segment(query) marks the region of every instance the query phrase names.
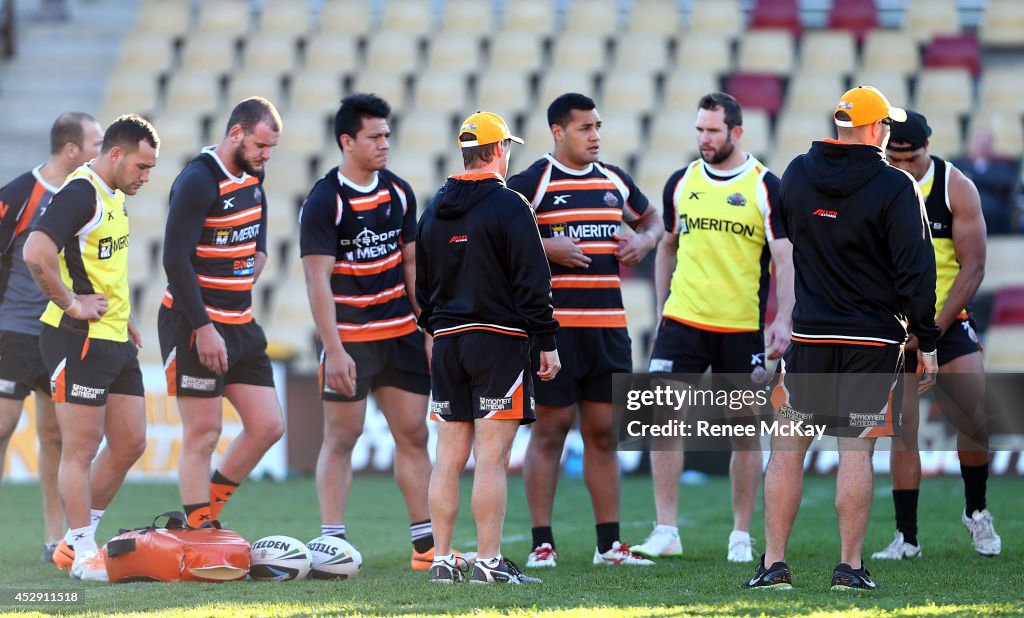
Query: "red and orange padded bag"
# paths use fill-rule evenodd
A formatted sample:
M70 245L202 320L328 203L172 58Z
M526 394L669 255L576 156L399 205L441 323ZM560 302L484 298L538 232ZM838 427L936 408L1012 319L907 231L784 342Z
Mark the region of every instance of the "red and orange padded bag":
M250 566L250 544L237 533L207 524L199 528L189 528L185 514L178 512L167 512L156 517L150 526L132 530L124 530L104 546L107 573L110 582L163 581L198 581L215 582L237 580L246 577ZM163 527L158 526L158 521L166 516L167 520Z

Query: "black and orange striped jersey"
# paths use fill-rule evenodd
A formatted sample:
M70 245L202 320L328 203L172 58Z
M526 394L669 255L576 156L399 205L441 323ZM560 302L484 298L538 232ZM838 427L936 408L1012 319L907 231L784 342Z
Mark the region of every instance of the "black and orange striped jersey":
M326 255L336 257L331 283L335 301L338 333L343 343L373 341L404 336L416 330L417 326L405 285L402 245L415 242L417 208L413 191L407 182L387 170L379 171L370 185L360 186L345 177L334 167L312 188L303 205L300 217L300 255Z
M524 195L535 211L542 238L566 236L579 241L579 247L592 260L588 268L572 268L551 262L553 314L561 327L583 327L608 328L627 327L620 286L619 264L614 255L619 246L613 235L619 233L622 222L635 222L649 207L648 199L637 187L632 178L620 168L601 162L592 163L580 171L564 166L548 153L524 171L508 179L508 187Z
M670 290L663 311L663 316L695 328L718 332L754 332L763 327L769 283L770 255L767 242L786 237L781 217L774 206L778 199L779 179L751 154L744 163L733 170L713 170L700 158L674 173L666 183L663 194L664 209L663 213L666 230L678 237L677 265L672 275Z
M77 295L102 294L108 302L108 308L100 320L90 322L71 318L51 300L39 319L45 324L84 335L89 338L127 343L131 305L127 271L128 267L129 225L124 192L111 188L87 163L74 171L51 201L33 229L44 233L51 238L59 250L58 260L62 282Z
M244 324L252 321L252 289L255 279L256 252L266 254L266 200L261 178L244 173L240 177L230 174L212 148L206 148L179 173L171 188L163 257L168 284L163 300L164 306L184 312L193 328L198 328L212 321L224 324Z
M22 253L24 244L31 228L45 210L52 197L59 189L45 182L40 172L41 165L19 176L0 189L0 330L39 336L42 327L39 318L46 306L48 300L37 287L25 265Z

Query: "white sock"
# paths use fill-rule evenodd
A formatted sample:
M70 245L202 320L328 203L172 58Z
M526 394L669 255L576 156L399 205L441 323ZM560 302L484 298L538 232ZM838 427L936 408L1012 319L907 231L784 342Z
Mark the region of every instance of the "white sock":
M433 562L435 563L442 562L450 565L455 564L455 556L453 551L447 555L441 556L435 555Z
M750 537L749 532L736 530L733 530L730 535L730 542L740 539L749 539Z
M84 551L98 551L95 539L95 532L90 525L82 528L70 529L68 533L72 540L70 544L75 549L76 555Z
M91 523L91 527L94 533L98 527L99 524L105 512L105 509L91 509L90 512Z
M325 536L335 536L344 538L346 533L346 528L345 524L336 525L326 524L321 524L321 533Z
M678 536L678 528L677 526L658 524L655 529L655 532L667 532L674 533Z
M498 555L492 558L486 558L482 559L482 561L486 567L491 568L497 567L500 562L503 556L499 553Z

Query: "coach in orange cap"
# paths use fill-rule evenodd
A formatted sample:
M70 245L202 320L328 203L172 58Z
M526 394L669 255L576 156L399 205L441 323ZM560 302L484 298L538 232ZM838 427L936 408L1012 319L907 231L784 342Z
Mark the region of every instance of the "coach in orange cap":
M872 456L875 438L897 434L903 385L904 345L910 333L917 335L924 378L916 389L923 393L934 384L937 372L936 341L939 332L934 319L936 274L934 252L917 185L909 174L886 164L883 151L893 122L906 122L906 111L892 106L875 88L857 87L844 94L833 112L839 138L815 141L808 152L793 159L783 176L778 207L793 248L795 302L792 343L782 360L772 397L783 430L772 436L772 453L764 478L766 549L754 575L745 585L749 588L790 588L792 577L784 552L801 502L804 455L813 437L800 430L813 426L837 437L840 456L835 502L840 534L840 563L833 569L831 590L877 589L862 561L862 549L873 497Z
M476 464L471 504L478 535L478 553L471 580L477 583L540 583L539 579L524 575L516 565L499 553L507 498L507 470L512 442L520 425L535 421L530 346L531 336L541 348L538 378L551 381L560 369L555 337L558 325L552 313L550 272L535 217L524 197L504 185L512 142L521 143L498 114L477 112L464 121L458 137L466 173L450 177L438 192L420 220L416 246L416 298L421 309L419 324L433 335L431 419L439 422L436 461L430 480L429 501L435 541L435 553L429 580L447 584L466 580L450 547L459 501L459 477L472 450Z

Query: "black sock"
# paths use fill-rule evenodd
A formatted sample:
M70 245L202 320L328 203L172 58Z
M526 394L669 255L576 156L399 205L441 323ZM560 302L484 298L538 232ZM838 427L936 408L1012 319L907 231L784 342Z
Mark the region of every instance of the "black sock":
M918 545L917 511L919 494L919 490L897 490L893 489L892 493L895 510L895 515L897 530L903 534L905 542L914 545Z
M236 487L240 485L240 483L231 480L221 474L219 470L215 470L211 478L211 482L217 484L228 485Z
M966 506L965 511L967 516L971 517L975 511L980 511L986 509L986 489L989 470L989 464L986 463L980 466L967 466L961 465L961 473L964 483L965 502Z
M610 550L615 542L620 540L620 532L619 521L596 524L597 542L597 548L599 553L604 553Z
M553 536L553 530L551 526L532 527L533 548L539 547L544 543L550 544L553 550L555 548L555 544Z

